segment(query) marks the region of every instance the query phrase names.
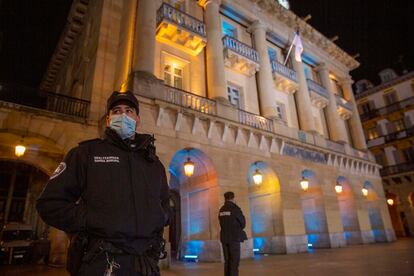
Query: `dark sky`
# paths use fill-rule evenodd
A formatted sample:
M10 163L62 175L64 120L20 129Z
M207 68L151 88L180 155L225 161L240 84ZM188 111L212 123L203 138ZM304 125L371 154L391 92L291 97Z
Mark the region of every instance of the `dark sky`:
M403 60L408 70L414 70L414 46L413 42L414 32L414 1L394 0L369 1L365 0L291 0L291 9L301 17L311 13L312 19L308 22L327 37L339 36L338 45L350 54L360 53L361 66L351 73L354 79L367 78L377 83L379 80L377 74L380 70L386 67L394 67L398 72L402 72L402 64L398 62L400 54L404 56ZM70 8L71 0L0 0L0 82L10 82L23 84L31 86L38 86L43 76L50 58L65 24L68 12Z
M399 56L403 55L403 63L408 71L414 70L414 0L381 0L377 1L369 0L291 0L291 9L298 15L303 17L309 14L313 15L309 23L328 38L338 35L339 39L335 43L351 55L360 53L360 57L356 59L361 63L360 67L350 72L355 81L365 77L375 83L379 83L378 72L387 67L393 67L399 75L403 70L404 65L399 61Z

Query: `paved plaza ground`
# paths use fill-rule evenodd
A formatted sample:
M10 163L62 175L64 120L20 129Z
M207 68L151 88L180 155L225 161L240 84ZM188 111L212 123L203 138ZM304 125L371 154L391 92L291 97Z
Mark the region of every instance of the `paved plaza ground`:
M333 276L350 275L355 276L359 275L364 276L369 275L383 275L414 276L414 238L397 240L399 241L392 243L353 246L336 249L322 249L307 253L290 255L282 255L258 256L254 259L246 260L242 261L240 267L240 276L269 276L273 275L290 276L306 275L307 276ZM216 276L223 275L222 263L186 263L178 262L173 264L169 270L162 270L162 276ZM67 276L68 274L62 269L51 268L39 265L29 265L25 266L2 266L0 269L0 275L15 276Z

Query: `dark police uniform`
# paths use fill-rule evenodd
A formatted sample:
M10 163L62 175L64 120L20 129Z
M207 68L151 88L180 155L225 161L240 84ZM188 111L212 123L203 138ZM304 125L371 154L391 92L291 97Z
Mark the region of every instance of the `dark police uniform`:
M240 243L245 239L243 230L246 224L244 216L241 209L234 203L230 201L225 201L224 205L220 208L219 215L219 220L221 229L220 234L220 239L222 244L225 262L224 273L225 276L238 276L238 268L240 260Z
M107 128L105 132L105 138L92 140L81 143L70 151L51 177L37 203L37 210L42 219L48 224L69 233L86 233L90 241L105 241L105 246L99 246L100 250L109 246L110 257L120 265L120 269L114 271L115 275L144 275L137 271L136 256L146 255L149 249L154 248L154 241L158 241L162 235L163 227L167 224L169 211L169 203L168 186L164 167L155 154L154 137L144 134L136 134L135 140L129 142L122 140L114 130ZM107 252L99 252L86 263L84 259L77 275L103 275L107 266ZM158 260L156 255L152 260L157 264ZM157 271L151 275L160 275L156 264ZM89 242L88 251L94 246Z

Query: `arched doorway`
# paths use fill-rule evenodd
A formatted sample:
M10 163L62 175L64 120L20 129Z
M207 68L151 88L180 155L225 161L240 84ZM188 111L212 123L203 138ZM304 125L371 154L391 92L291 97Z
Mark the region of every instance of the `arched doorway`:
M388 210L390 214L392 224L396 237L404 237L408 234L406 234L406 230L402 221L406 219L405 214L403 211L399 212L399 210L398 206L400 202L396 194L392 193L393 192L386 191L386 198L387 202Z
M171 217L169 229L169 239L171 246L171 258L176 259L180 258L179 257L179 247L181 235L181 201L179 191L175 190L170 190L170 204L172 216Z
M251 228L253 241L253 249L255 253L286 253L286 247L283 236L284 235L283 216L281 205L280 182L275 172L267 163L260 161L256 161L250 165L247 176L251 224ZM255 173L256 174L261 177L261 182L254 178Z
M313 171L309 170L303 170L302 173L302 177L308 180L309 186L307 190L301 192L301 199L305 225L306 232L308 240L308 249L319 248L330 248L330 238L328 229L324 203L323 199L322 190L318 179Z
M363 186L367 191L367 196L366 194L368 213L369 219L371 227L372 235L375 242L387 242L387 237L385 231L384 224L382 219L381 212L379 205L379 198L373 186L370 181L365 181Z
M342 223L344 231L344 236L345 240L348 245L358 244L362 244L362 239L355 202L354 195L349 182L347 178L340 176L337 179L337 183L342 186L342 191L337 194Z
M185 148L176 152L171 161L169 166L170 180L170 187L174 199L170 202L174 205L176 226L170 229L170 243L175 243L176 258L183 258L186 256L197 256L198 260L209 261L216 261L221 259L221 246L218 240L219 235L217 212L219 205L218 197L220 192L217 188L217 181L216 172L209 157L204 152L199 149L193 148ZM192 162L194 166L194 171L192 175L186 175L184 168L184 164L188 161Z

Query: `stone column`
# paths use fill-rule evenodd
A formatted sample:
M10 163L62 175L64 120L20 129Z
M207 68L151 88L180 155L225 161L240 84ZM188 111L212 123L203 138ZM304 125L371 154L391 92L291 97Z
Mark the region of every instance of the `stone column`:
M155 38L156 30L156 17L157 5L158 1L153 1L139 0L137 10L137 16L135 28L135 38L132 68L133 72L140 71L146 72L152 74L154 74Z
M252 24L251 29L253 33L254 43L255 47L259 54L260 59L259 60L260 70L257 74L257 78L260 104L261 111L261 115L270 119L277 118L276 105L275 91L273 88L273 80L271 68L268 53L268 49L266 41L266 27L261 21L256 21Z
M312 106L309 91L307 85L306 78L303 65L301 62L297 62L295 58L292 58L293 67L296 72L299 85L298 89L296 93L296 98L300 128L302 130L312 132L316 132L315 124L313 115L312 110ZM294 52L294 49L291 50Z
M354 147L361 150L366 150L367 148L366 142L364 134L362 125L358 111L355 99L353 92L352 87L353 80L351 78L347 78L342 81L342 87L345 99L352 105L352 115L350 119L350 130L352 138L354 142Z
M336 96L333 92L334 90L331 81L329 77L329 72L327 67L325 64L321 64L318 68L323 86L326 88L329 94L329 102L326 108L327 121L330 138L335 141L345 142L349 143L345 125L345 123L340 117L338 113L337 108Z
M219 11L221 0L199 0L199 5L204 8L204 18L206 26L207 43L206 48L206 57L207 79L208 96L210 98L225 102L228 102L227 87L225 75L224 62L223 50L221 21Z

